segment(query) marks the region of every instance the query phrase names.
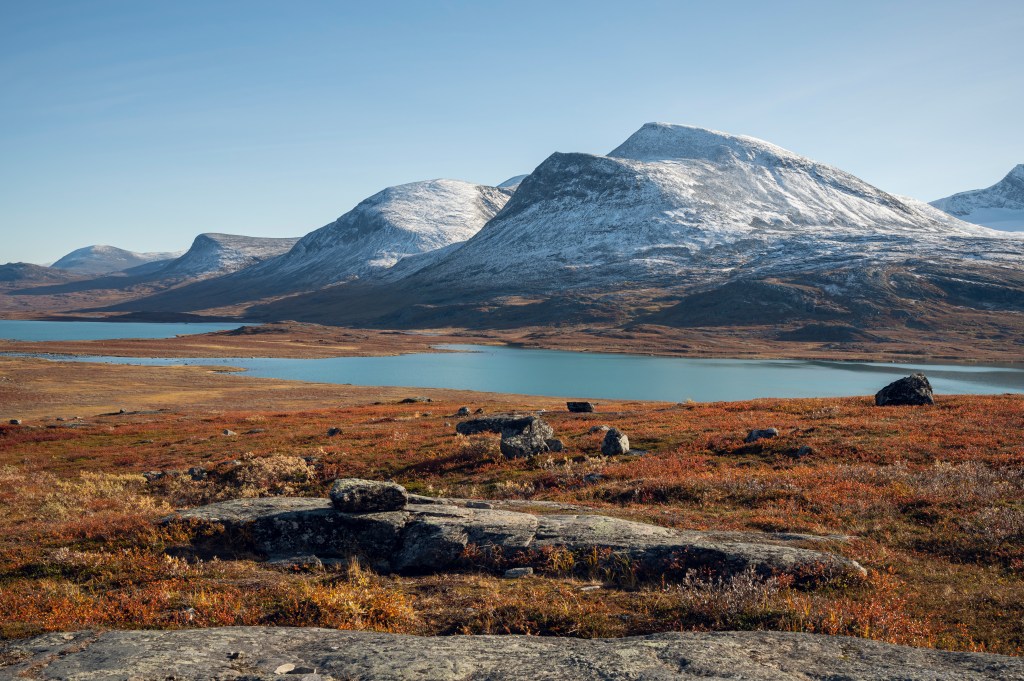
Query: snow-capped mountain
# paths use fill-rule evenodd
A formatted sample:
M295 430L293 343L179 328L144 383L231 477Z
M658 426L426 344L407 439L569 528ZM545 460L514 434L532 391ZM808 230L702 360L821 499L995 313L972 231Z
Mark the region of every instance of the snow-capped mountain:
M205 233L197 236L187 252L155 271L147 273L153 279L196 279L226 274L250 267L286 252L296 244L299 238L264 238L214 233Z
M55 262L51 267L85 275L98 275L121 271L149 263L176 258L180 256L183 252L151 253L138 253L107 245L92 245L72 251Z
M504 208L467 242L433 253L426 264L394 268L389 277L353 285L343 285L250 310L259 315L341 323L417 326L508 325L634 320L671 325L769 323L799 319L853 319L868 327L871 319L905 320L953 307L1024 310L1024 237L963 222L922 202L889 194L847 173L757 139L687 126L654 123L645 125L610 154L554 153L521 182Z
M281 290L317 288L386 271L406 257L435 251L469 239L506 204L511 191L454 180L438 179L390 187L366 199L333 222L304 236L287 254L245 273L245 279L278 282Z
M513 191L453 180L439 179L390 187L366 199L333 222L306 235L285 253L231 274L202 281L122 305L116 309L193 310L254 300L258 298L318 289L347 281L392 279L412 274L472 236L506 204ZM389 275L392 267L400 274L396 277Z
M1011 231L1024 231L1024 164L1019 164L999 182L989 188L962 192L929 203L935 207L965 221L997 229Z
M621 282L702 283L745 275L795 271L858 261L889 262L920 256L1003 260L1020 257L1022 241L1003 239L1004 234L959 221L923 203L888 194L851 175L757 139L686 126L657 123L644 126L607 156L555 153L522 181L506 207L473 238L415 276L417 284L447 284L457 281L464 288L510 291L551 291L574 287L589 288Z

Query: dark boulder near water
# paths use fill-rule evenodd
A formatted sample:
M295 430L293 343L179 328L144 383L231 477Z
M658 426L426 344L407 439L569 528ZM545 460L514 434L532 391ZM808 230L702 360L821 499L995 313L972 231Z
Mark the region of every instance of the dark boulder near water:
M904 405L917 406L934 404L934 396L932 388L926 376L922 373L916 373L898 380L881 389L875 396L875 406L899 406Z

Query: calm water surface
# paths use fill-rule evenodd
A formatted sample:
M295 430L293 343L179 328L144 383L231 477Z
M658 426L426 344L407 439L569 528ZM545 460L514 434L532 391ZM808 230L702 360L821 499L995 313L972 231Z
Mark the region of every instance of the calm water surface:
M107 322L0 320L0 339L20 341L54 341L105 340L129 338L139 338L150 339L171 338L177 335L198 334L237 328L242 323L159 323L137 322Z
M674 358L459 345L441 347L459 352L381 357L352 357L321 359L242 358L156 359L101 357L67 359L153 365L227 365L245 368L250 376L357 385L463 389L548 396L608 399L727 401L767 397L828 397L872 394L889 382L918 370L926 372L937 393L989 394L1011 392L1024 393L1024 368L771 360L732 360Z

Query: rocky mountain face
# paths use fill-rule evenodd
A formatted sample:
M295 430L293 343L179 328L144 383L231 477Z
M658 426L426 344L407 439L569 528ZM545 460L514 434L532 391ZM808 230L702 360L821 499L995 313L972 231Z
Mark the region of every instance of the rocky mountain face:
M1011 231L1024 231L1024 164L1019 164L999 182L989 188L962 192L931 202L931 205L965 221L997 229Z
M214 233L206 233L198 235L187 252L154 271L145 273L152 277L164 279L196 279L226 274L250 267L286 252L296 244L299 238L264 238Z
M118 272L149 263L169 260L179 257L183 252L168 252L138 253L107 245L94 245L74 250L55 262L51 267L68 271L80 275L98 275Z
M503 209L466 243L435 254L434 260L379 285L342 286L287 301L289 317L388 325L511 324L632 320L674 325L770 323L797 318L866 320L880 316L907 319L934 312L934 304L1017 310L1024 307L1022 264L1024 238L963 222L922 202L891 195L849 174L756 139L685 126L648 123L607 156L555 153L524 179ZM274 317L284 312L271 304L253 311Z

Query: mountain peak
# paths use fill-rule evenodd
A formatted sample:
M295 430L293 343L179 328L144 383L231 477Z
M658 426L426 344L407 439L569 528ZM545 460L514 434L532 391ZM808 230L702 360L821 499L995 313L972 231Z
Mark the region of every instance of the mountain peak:
M1005 179L1013 179L1024 180L1024 164L1018 164L1008 173Z
M780 159L800 158L795 154L768 142L752 137L727 133L695 126L653 122L645 124L622 144L607 155L612 157L643 161L652 161L678 159L691 159L721 162L737 159L756 162L776 162Z

